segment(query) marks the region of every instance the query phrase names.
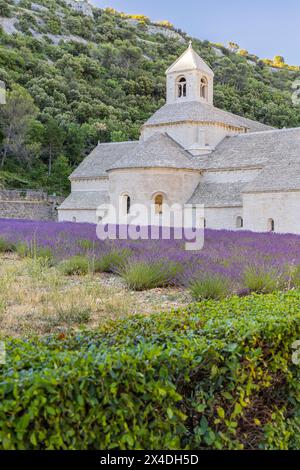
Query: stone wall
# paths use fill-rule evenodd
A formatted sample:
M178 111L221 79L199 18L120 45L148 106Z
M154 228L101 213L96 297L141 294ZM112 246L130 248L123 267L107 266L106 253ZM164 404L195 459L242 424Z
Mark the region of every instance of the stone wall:
M147 125L142 128L141 140L146 140L154 134L158 132L163 133L167 133L175 140L185 148L188 149L198 141L199 131L200 130L204 131L204 144L214 148L227 136L234 136L242 132L237 128L216 123L204 123L187 121L185 122L173 123L161 125Z
M271 229L270 221L274 221L274 228L276 233L289 233L300 234L300 220L298 216L300 204L300 191L288 191L286 192L252 193L244 194L243 196L245 229L257 232L263 232L270 231Z
M48 196L47 193L41 191L21 190L0 190L0 218L24 219L35 220L57 220L57 208L64 199L56 196Z

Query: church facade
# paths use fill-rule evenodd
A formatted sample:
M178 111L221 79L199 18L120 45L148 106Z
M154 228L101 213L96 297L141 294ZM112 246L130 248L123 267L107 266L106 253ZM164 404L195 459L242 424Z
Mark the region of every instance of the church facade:
M214 73L195 51L190 43L189 47L167 71L167 91L166 104L153 115L142 127L140 141L134 142L99 144L70 176L72 189L70 195L58 209L59 221L99 223L110 220L111 207L115 208L119 222L130 223L131 210L134 205L141 205L158 217L155 223L161 223L164 208L175 205L204 206L203 224L210 229L247 230L259 232L300 233L300 218L298 214L300 207L300 128L278 130L265 125L216 108L213 104Z

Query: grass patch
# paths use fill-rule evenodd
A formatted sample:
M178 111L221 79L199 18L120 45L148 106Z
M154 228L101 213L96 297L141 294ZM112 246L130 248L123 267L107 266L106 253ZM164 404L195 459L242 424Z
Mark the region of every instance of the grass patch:
M114 250L104 255L99 259L95 260L94 264L94 268L95 272L100 272L113 273L118 272L123 269L127 262L131 254L131 250L125 249L123 250Z
M158 262L154 263L140 262L133 262L127 264L120 274L125 281L128 287L133 290L138 291L148 290L153 288L166 287L174 284L176 275L182 271L182 267L180 264L169 262L170 263Z
M198 301L202 300L211 299L218 300L222 299L226 297L230 294L230 285L227 279L223 277L214 275L208 275L194 281L191 285L190 290L193 298Z
M3 238L0 238L0 253L14 252L15 248L14 244L10 242Z
M250 293L254 293L265 294L274 292L278 290L283 287L283 282L282 277L279 272L274 269L269 269L262 267L250 266L245 270L243 282L245 287Z
M294 287L299 289L300 287L300 265L298 265L292 270L291 275L291 283Z
M59 269L62 274L66 276L79 275L86 275L89 273L90 269L91 262L88 258L84 256L78 255L79 256L74 256L66 260L62 261L59 265Z

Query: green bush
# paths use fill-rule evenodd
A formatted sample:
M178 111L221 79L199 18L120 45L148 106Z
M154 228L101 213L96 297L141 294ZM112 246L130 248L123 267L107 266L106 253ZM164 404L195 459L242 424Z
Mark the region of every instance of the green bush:
M129 262L120 273L129 288L138 291L146 290L161 287L165 287L174 284L175 277L182 269L181 265L170 262L152 262L154 263L146 262Z
M123 321L107 324L95 332L82 332L66 338L62 335L31 341L11 340L6 342L7 364L0 367L0 449L148 449L300 449L299 423L300 407L300 367L292 362L293 343L300 338L300 293L295 291L264 295L254 295L243 298L234 297L220 301L207 301L173 313L131 317Z
M9 18L10 16L11 18L12 14L10 7L4 0L0 0L0 16Z
M63 275L69 276L74 275L87 275L90 270L91 264L90 260L86 257L85 256L77 255L63 261L59 264L59 268Z
M199 279L195 280L191 285L191 293L194 299L198 301L203 300L212 299L219 300L224 298L230 294L230 287L227 279L220 276L214 275L206 275L208 276L203 276Z
M284 286L283 285L282 276L275 269L271 269L262 267L250 266L245 270L244 275L244 284L245 288L249 290L249 292L262 293L270 293L274 292Z
M0 253L10 252L14 251L15 248L13 244L5 239L4 238L0 238Z
M95 272L102 272L113 273L118 272L123 269L131 254L131 251L128 249L121 250L114 250L104 255L99 259L96 260L94 264Z

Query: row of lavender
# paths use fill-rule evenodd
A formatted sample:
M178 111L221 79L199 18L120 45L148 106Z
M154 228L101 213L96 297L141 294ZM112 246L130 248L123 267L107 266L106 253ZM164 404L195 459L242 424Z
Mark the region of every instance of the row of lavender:
M37 246L47 248L57 260L67 259L76 255L82 255L100 258L112 251L126 249L130 251L130 260L135 261L142 261L148 263L152 263L160 261L164 263L173 262L178 263L182 266L182 270L177 276L176 283L187 284L192 279L205 273L226 277L238 287L242 288L241 281L246 268L252 266L288 275L291 267L300 265L300 237L295 235L263 234L256 234L242 231L236 232L206 230L204 248L200 251L186 251L184 240L110 240L102 241L97 238L96 227L90 224L57 223L53 222L39 222L16 220L0 220L0 238L5 239L13 243L25 243L29 245L34 241Z

